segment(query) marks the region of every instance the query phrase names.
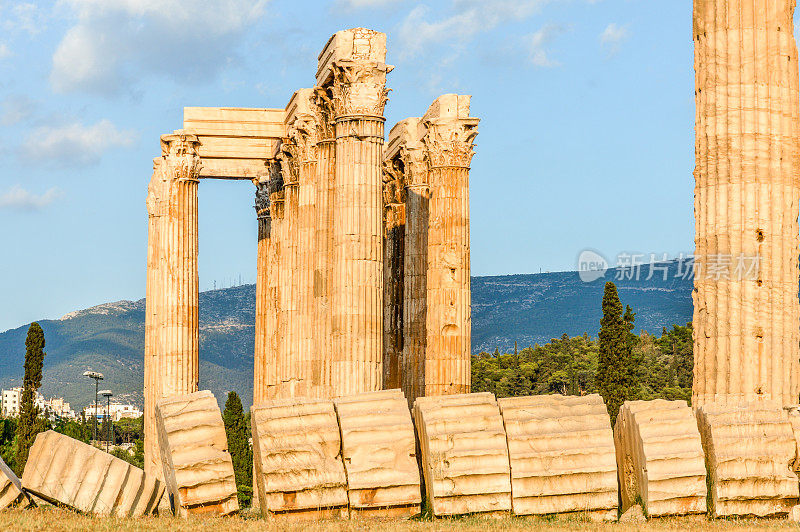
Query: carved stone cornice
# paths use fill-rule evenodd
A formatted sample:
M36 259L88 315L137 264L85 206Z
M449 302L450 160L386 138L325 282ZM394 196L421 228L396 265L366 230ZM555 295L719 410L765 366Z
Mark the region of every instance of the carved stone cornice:
M405 181L403 172L397 159L384 161L382 166L383 192L384 205L403 204L405 201Z
M423 139L426 149L430 168L451 167L469 168L474 152L474 140L478 133L477 129L478 119L449 119L443 119L424 121L427 132Z
M388 100L389 89L385 88L386 80L386 74L391 71L393 67L376 61L366 61L347 59L340 59L335 62L333 66L334 79L331 88L334 114L337 119L354 116L383 117L385 105Z

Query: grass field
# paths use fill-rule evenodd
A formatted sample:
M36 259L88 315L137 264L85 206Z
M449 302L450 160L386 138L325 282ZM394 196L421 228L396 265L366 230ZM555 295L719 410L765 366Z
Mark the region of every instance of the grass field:
M155 517L134 519L101 518L81 515L65 510L47 508L31 510L12 510L0 512L0 530L29 531L85 531L98 532L113 531L218 532L229 531L238 532L261 531L302 531L338 532L367 530L372 531L449 531L470 532L539 530L603 530L624 532L639 530L779 530L800 529L800 524L779 520L745 520L739 521L725 520L709 521L699 518L654 520L644 524L596 524L583 522L516 518L469 518L430 520L332 520L298 523L277 522L251 517L184 519L169 517Z

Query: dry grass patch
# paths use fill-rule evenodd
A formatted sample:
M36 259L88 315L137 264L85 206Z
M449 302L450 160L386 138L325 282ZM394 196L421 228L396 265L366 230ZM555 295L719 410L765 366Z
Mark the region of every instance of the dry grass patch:
M42 508L33 510L12 510L0 512L0 530L31 531L81 532L86 531L98 532L115 531L201 532L298 531L340 532L359 531L424 531L428 532L449 531L470 532L550 530L603 530L623 532L641 530L761 530L800 529L800 525L782 520L726 520L708 521L702 518L670 519L653 520L644 525L634 524L599 524L568 520L504 517L500 518L487 518L473 517L433 520L333 520L299 523L266 520L254 517L212 518L195 518L151 517L135 519L105 518L80 515L70 511L52 508Z

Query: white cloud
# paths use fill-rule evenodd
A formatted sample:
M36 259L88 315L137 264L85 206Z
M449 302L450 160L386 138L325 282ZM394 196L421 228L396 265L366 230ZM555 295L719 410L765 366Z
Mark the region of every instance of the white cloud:
M79 91L106 94L114 94L133 84L141 77L153 74L184 82L196 82L214 78L235 54L236 46L246 34L249 27L263 15L268 0L200 0L190 3L180 0L59 0L59 6L72 10L78 21L68 30L54 53L50 81L57 92Z
M0 60L4 59L11 56L12 54L9 48L6 44L2 43L0 43Z
M410 12L400 26L399 33L406 55L412 56L424 50L426 46L447 40L468 41L480 33L491 30L504 22L525 20L551 0L453 0L453 15L434 21L428 21L429 9L426 5L417 6Z
M386 7L397 3L401 0L340 0L336 3L343 7L348 9L377 8Z
M61 196L61 191L55 187L49 189L42 194L36 194L24 189L19 185L14 185L8 190L0 195L0 209L31 211L40 210L48 206Z
M37 103L29 97L22 95L8 96L0 102L0 125L9 126L17 124L30 118L34 113L37 107Z
M530 58L531 63L536 66L546 68L560 66L559 62L551 58L546 47L556 36L562 34L566 31L564 27L553 24L549 24L544 26L536 32L528 37Z
M136 141L136 134L129 130L120 130L108 120L104 119L88 126L77 122L59 126L45 126L34 129L28 137L23 146L21 155L28 160L71 166L83 166L97 163L105 152L110 148L130 146Z
M626 26L621 26L615 23L610 23L599 36L599 40L603 46L607 47L609 54L612 55L618 52L622 42L630 35Z
M44 29L45 14L36 4L25 2L19 2L8 8L0 2L0 19L2 22L2 27L6 32L13 33L21 31L25 32L31 35L35 35Z

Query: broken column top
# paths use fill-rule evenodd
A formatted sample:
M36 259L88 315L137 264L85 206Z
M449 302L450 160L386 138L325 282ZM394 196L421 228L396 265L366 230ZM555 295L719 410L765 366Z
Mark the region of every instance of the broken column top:
M318 57L318 69L316 78L318 86L324 86L333 76L332 70L335 63L341 61L359 61L385 64L386 54L386 34L365 28L353 28L337 32L331 37Z
M470 109L471 95L446 94L440 96L431 104L423 117L423 121L448 118L451 119L472 119L476 121L480 119L469 117Z
M419 145L421 139L424 134L424 129L421 125L421 119L418 117L411 117L403 120L394 125L389 133L386 146L384 150L384 160L390 160L397 156L402 146L407 146L411 147Z

